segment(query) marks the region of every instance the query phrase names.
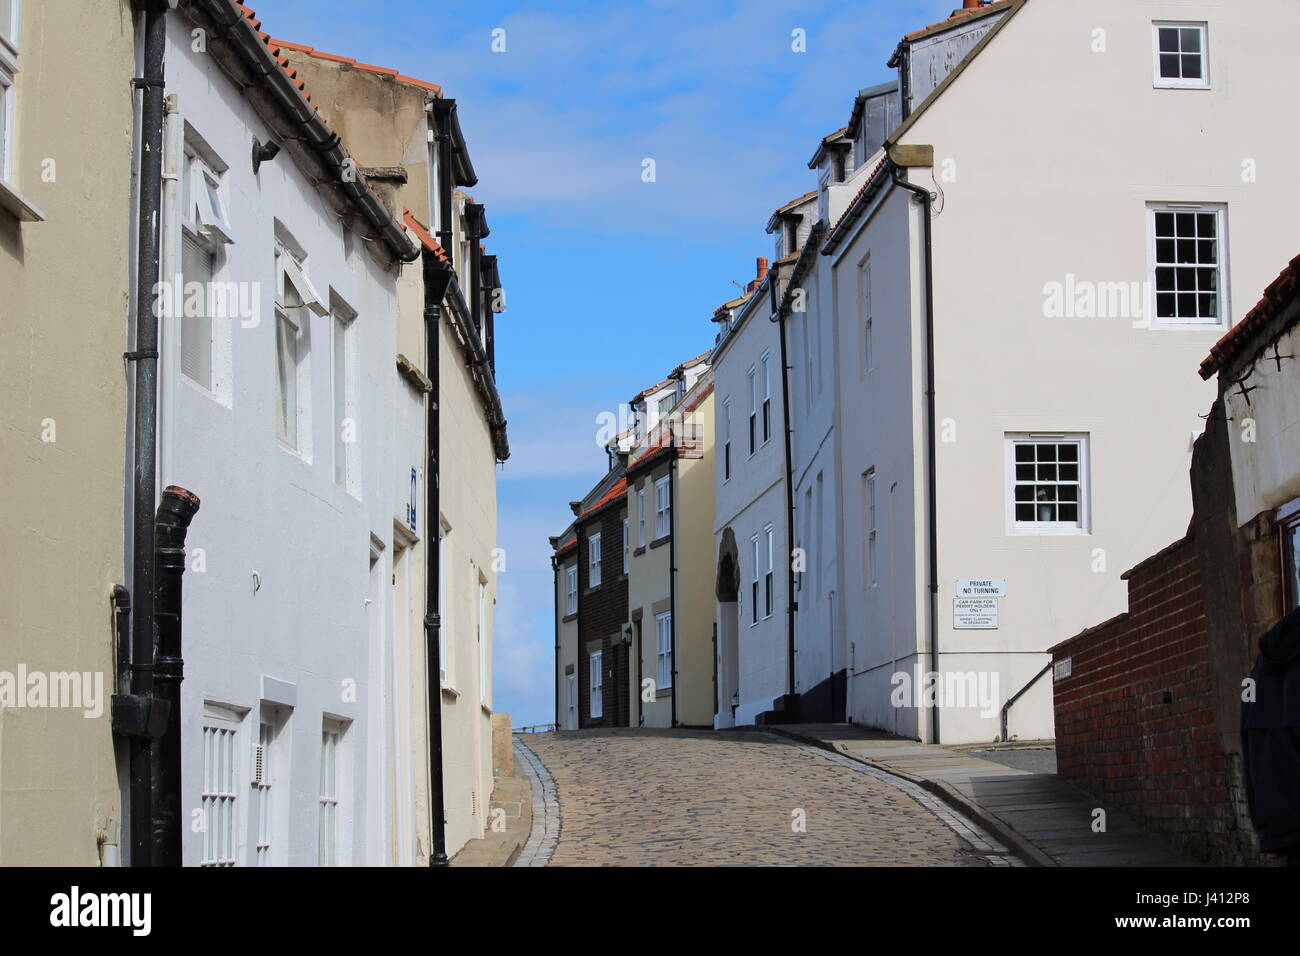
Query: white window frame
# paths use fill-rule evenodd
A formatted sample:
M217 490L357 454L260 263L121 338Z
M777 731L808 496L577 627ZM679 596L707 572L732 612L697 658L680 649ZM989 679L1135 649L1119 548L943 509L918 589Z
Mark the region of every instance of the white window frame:
M878 569L877 542L878 538L877 515L876 472L873 466L864 474L865 486L865 524L866 528L865 583L868 588L875 588L878 578Z
M863 323L863 336L861 356L863 377L874 369L872 289L871 263L869 258L859 265L859 290L860 306Z
M487 592L486 583L480 574L477 590L477 634L480 701L482 706L490 711L491 701L489 671L489 657L488 648L489 638L487 620Z
M331 289L331 374L334 469L335 485L359 498L360 486L359 407L357 357L357 312ZM352 424L353 440L345 441L342 434L344 423L348 421ZM343 355L338 355L341 346Z
M603 651L589 652L589 719L595 720L603 718Z
M772 432L771 389L771 364L770 353L764 352L761 357L760 362L763 379L762 383L763 387L761 409L762 440L760 445L765 445L771 440Z
M343 747L346 727L339 721L325 717L322 722L318 800L318 867L340 866L340 851L343 811L340 781L340 758Z
M1204 21L1154 21L1152 25L1153 76L1154 87L1160 89L1181 89L1206 90L1211 89L1210 62L1208 43L1208 23ZM1160 39L1160 30L1172 28L1182 30L1197 30L1200 38L1200 52L1202 78L1165 77L1162 74ZM1181 33L1180 35L1180 57L1181 53Z
M1047 535L1089 535L1091 525L1090 436L1086 433L1063 433L1008 433L1004 438L1005 460L1005 499L1008 533L1018 535L1032 534ZM1058 445L1075 444L1078 448L1078 518L1076 522L1054 521L1019 521L1016 517L1016 490L1018 483L1043 484L1043 481L1018 481L1016 466L1016 447L1027 444L1031 445L1052 444Z
M656 632L656 690L670 689L673 685L672 626L672 615L669 611L657 614L655 618Z
M450 570L450 565L447 559L447 531L440 518L437 523L438 533L439 586L438 601L439 629L439 655L440 677L443 686L451 686L448 676L451 671L449 656L451 645L449 638L449 621L446 611L447 580Z
M729 397L722 402L723 430L724 439L723 446L723 483L729 482L731 475L731 401Z
M656 540L662 539L671 534L672 528L671 522L672 518L671 491L669 487L670 475L664 475L654 481L655 495Z
M275 309L275 350L277 436L282 446L309 461L311 452L310 387L310 314L326 315L330 312L308 279L296 254L278 240L275 249L277 275ZM280 378L289 372L281 366L281 336L286 342L292 334L294 371L292 407L283 409L285 419L282 433L279 418L280 391L283 387ZM291 287L301 301L301 305L286 306L286 292ZM294 428L289 430L290 415Z
M759 446L757 438L758 434L757 427L757 400L756 367L751 367L748 372L749 408L748 426L749 430L749 456L752 457L756 452Z
M768 619L773 615L775 604L774 581L774 527L769 524L764 529L765 564L764 571L764 609L763 618Z
M1147 204L1148 274L1149 293L1147 306L1151 328L1187 330L1225 329L1231 320L1228 274L1229 251L1227 236L1228 225L1226 205L1221 203L1191 203L1152 202ZM1216 290L1218 315L1215 319L1205 321L1180 317L1160 318L1158 304L1161 293L1158 287L1158 268L1197 268L1193 263L1163 263L1158 260L1157 216L1161 214L1189 214L1193 216L1211 214L1216 217L1217 267Z
M646 515L645 498L646 490L644 486L638 487L638 547L643 548L646 546Z
M224 194L223 177L224 170L219 170L199 153L192 143L186 143L182 174L187 178L182 185L182 196L187 201L180 218L184 227L214 249L234 242L234 230L231 226Z
M16 76L20 72L21 20L21 0L13 0L10 23L0 22L0 181L12 183L15 103L16 95Z
M274 764L273 754L276 731L273 717L265 713L258 722L258 740L255 749L253 784L257 794L258 828L256 846L256 863L260 868L273 865L272 857L275 825L273 798Z
M566 567L566 616L575 614L577 611L577 594L578 570L576 562Z
M759 560L759 537L757 533L751 536L751 585L750 589L751 607L751 627L757 625L761 617L759 610L760 581Z
M587 537L588 550L589 588L600 587L602 580L601 539L601 533L598 532Z
M240 848L242 844L243 805L239 800L240 781L245 779L240 772L239 733L243 719L232 710L218 705L207 704L204 708L202 727L203 750L201 806L203 827L200 867L233 867L238 865Z
M623 574L628 574L630 570L630 542L629 519L625 517L621 521L622 541L622 558L623 556L622 571Z
M174 291L175 320L180 324L180 360L177 365L184 379L206 393L216 394L218 380L218 360L216 344L215 316L211 314L212 297L210 293L218 271L218 257L208 242L194 232L187 223L182 223L179 270L181 275L181 288ZM197 335L199 342L198 351L206 351L206 359L199 359L206 369L206 378L199 369L197 375L187 368L187 339ZM203 287L200 297L201 315L187 315L190 297L185 293L192 282L199 282ZM186 266L187 248L206 259L206 276L196 276Z

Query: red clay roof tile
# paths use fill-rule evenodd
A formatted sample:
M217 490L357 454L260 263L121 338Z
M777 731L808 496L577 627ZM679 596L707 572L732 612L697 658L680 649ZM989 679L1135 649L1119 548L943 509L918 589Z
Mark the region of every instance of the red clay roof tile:
M1260 330L1300 295L1300 254L1284 268L1278 277L1266 289L1261 299L1240 322L1226 333L1212 348L1210 354L1200 365L1200 374L1203 379L1209 379L1221 369L1232 359L1246 349L1251 335Z

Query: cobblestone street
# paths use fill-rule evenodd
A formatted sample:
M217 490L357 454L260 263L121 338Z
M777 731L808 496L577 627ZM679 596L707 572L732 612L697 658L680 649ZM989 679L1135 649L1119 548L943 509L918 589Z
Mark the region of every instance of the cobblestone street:
M560 818L559 839L549 863L556 865L829 865L979 866L1010 863L1003 849L922 793L926 806L905 791L841 757L763 733L619 729L530 735L523 740L554 779Z

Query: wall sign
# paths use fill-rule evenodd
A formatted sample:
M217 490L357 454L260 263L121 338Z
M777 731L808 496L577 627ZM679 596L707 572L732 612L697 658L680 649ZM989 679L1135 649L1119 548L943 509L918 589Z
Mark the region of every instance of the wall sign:
M954 599L953 618L953 629L997 629L999 620L998 599L991 597L958 597Z
M1006 597L1006 579L960 579L956 581L955 593L956 597Z

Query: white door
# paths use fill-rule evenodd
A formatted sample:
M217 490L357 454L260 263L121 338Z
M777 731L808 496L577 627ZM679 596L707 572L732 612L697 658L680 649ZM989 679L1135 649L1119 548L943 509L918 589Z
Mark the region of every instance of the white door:
M567 678L567 718L566 729L571 730L576 730L576 697L577 691L576 674L569 674Z

